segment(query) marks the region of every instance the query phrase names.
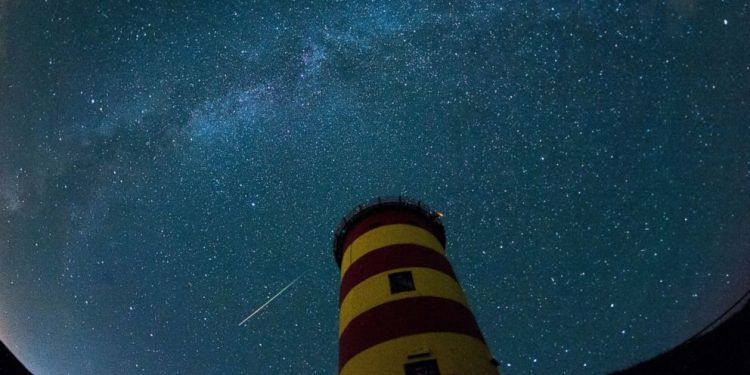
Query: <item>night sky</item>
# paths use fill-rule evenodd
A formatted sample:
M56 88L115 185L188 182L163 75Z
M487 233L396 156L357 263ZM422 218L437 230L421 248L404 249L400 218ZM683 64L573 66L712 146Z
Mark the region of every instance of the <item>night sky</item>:
M445 213L448 254L488 343L504 374L597 374L619 369L653 356L687 339L731 305L750 285L750 5L739 1L664 1L438 2L321 2L0 0L0 337L33 372L40 374L334 374L337 368L338 272L331 250L332 234L342 216L356 205L379 195L407 195ZM243 326L238 323L303 272L299 281Z

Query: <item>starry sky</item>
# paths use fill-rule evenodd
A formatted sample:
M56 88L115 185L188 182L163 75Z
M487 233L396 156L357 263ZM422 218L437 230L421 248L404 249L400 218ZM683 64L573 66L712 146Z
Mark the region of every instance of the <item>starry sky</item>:
M0 337L35 374L79 374L334 374L337 367L338 272L331 250L332 231L351 208L378 195L407 195L445 213L448 253L490 347L505 374L598 374L623 368L673 347L701 329L750 287L750 5L741 1L409 1L274 1L0 0ZM299 282L241 327L237 323L299 275Z

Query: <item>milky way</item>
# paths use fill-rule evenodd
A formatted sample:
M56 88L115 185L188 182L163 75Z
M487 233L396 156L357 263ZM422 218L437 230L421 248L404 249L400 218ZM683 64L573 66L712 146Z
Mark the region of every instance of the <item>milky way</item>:
M50 1L0 1L0 337L34 373L109 374L227 373L328 374L336 372L338 275L331 248L332 233L341 217L356 205L379 195L408 195L446 213L447 252L503 374L595 374L620 369L671 348L702 328L750 287L750 124L749 5L681 0L639 2L476 2L438 5L427 2L254 2ZM295 286L239 328L237 322L305 271Z

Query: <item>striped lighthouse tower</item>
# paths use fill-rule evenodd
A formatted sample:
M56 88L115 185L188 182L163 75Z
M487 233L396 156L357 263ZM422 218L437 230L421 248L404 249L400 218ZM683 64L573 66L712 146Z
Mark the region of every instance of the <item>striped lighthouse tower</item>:
M421 203L400 197L388 199L379 198L372 202L358 207L343 219L334 236L334 254L341 271L339 336L339 375L391 374L410 375L498 374L496 361L491 355L454 273L445 255L445 234L439 212L432 211Z

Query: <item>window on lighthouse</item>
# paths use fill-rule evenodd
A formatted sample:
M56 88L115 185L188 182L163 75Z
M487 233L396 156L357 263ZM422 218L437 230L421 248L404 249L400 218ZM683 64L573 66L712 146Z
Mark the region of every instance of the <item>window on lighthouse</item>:
M411 271L404 271L400 272L392 273L388 275L389 279L391 295L397 293L411 291L415 290L415 287Z
M408 363L404 365L405 375L440 375L440 374L436 360L432 359L431 360L421 361L420 362Z

